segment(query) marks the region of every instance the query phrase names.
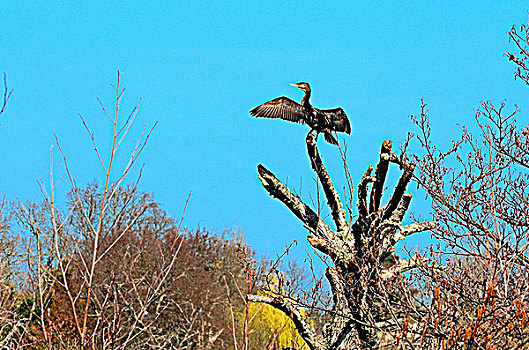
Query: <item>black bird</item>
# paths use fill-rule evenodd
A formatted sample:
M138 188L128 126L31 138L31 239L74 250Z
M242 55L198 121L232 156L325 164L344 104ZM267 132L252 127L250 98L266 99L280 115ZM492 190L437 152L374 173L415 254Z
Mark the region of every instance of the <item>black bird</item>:
M300 104L287 97L283 96L274 99L254 108L250 111L250 115L255 117L274 118L279 118L288 121L306 124L312 129L308 132L316 131L316 140L319 133L324 133L325 140L334 145L338 145L338 142L331 132L343 132L349 134L351 133L351 126L348 117L341 107L330 109L318 109L313 107L309 101L311 94L311 90L309 84L305 82L301 82L294 84L289 84L299 88L305 92L305 94Z

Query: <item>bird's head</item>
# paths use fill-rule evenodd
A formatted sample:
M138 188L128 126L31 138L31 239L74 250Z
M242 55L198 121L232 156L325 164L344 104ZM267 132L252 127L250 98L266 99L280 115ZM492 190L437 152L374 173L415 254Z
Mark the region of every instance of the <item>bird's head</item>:
M306 82L298 82L300 83L290 84L289 85L297 87L302 90L306 92L311 90L310 87L310 85Z

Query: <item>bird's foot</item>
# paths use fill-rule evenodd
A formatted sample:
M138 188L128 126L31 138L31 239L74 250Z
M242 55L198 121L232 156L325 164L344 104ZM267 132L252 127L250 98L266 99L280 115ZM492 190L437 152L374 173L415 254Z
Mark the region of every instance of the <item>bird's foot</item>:
M312 129L307 133L306 139L308 143L310 139L311 140L315 140L317 143L317 138L319 134L319 132L314 133L315 131L316 130Z

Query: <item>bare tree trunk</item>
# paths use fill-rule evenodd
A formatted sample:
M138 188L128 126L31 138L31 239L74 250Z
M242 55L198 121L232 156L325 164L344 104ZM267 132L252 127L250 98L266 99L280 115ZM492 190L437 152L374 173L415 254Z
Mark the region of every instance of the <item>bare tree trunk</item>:
M319 154L314 136L309 133L306 139L308 155L312 166L322 186L336 229L332 230L316 212L295 195L270 171L262 165L258 165L258 176L270 196L277 198L302 222L309 232L307 239L312 246L332 260L334 267L327 267L326 277L330 285L333 298L333 307L330 313L330 322L325 325L319 334L312 328L311 323L304 315L299 306L280 295L274 296L249 295L247 300L266 303L282 311L292 319L299 333L311 349L335 349L376 348L379 344L378 332L385 318L380 315L380 305L384 294L381 289L384 282L394 279L402 272L413 268L416 264L415 259L401 260L393 264L389 263L396 243L411 234L433 228L435 224L431 222L419 223L403 226L402 221L411 201L412 195L405 192L414 170L414 165L401 160L391 152L391 141L382 142L379 162L372 177L373 166L369 166L358 185L357 217L354 223L347 223L338 192L335 189ZM403 172L387 204L380 208L386 176L390 163L397 163Z

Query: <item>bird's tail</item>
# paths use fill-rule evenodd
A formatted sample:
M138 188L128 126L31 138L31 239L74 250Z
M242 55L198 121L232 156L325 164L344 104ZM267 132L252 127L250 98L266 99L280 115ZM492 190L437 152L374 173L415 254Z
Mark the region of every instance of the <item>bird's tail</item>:
M338 142L334 136L333 136L331 132L325 132L324 135L325 140L329 143L334 145L338 146Z

